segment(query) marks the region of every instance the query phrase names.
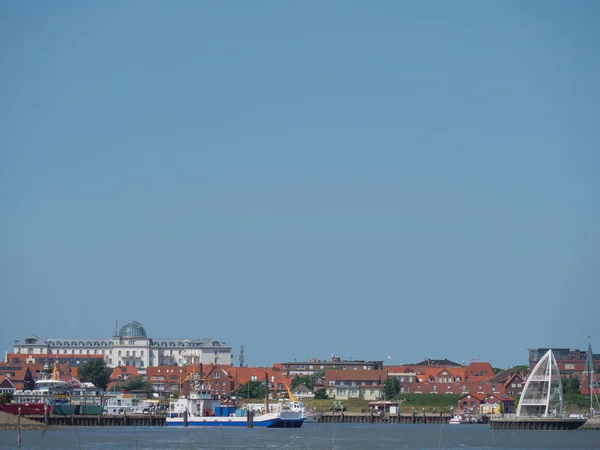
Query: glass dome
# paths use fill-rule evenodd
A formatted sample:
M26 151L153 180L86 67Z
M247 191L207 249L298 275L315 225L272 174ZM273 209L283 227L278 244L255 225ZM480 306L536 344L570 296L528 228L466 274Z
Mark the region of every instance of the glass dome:
M143 326L139 322L133 321L126 324L121 327L118 335L122 337L147 337L146 332Z

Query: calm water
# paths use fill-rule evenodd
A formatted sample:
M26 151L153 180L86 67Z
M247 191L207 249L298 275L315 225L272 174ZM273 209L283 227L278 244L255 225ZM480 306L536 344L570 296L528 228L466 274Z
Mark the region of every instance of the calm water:
M478 449L548 449L600 449L600 431L577 430L573 431L493 431L487 425L373 425L335 424L305 424L302 428L296 429L194 428L169 428L163 427L151 428L109 427L97 428L89 427L67 428L46 433L41 448L41 432L22 432L22 449L30 449L213 449L358 449L362 450L381 449L435 449L439 448ZM0 435L0 448L16 448L16 431L2 431Z

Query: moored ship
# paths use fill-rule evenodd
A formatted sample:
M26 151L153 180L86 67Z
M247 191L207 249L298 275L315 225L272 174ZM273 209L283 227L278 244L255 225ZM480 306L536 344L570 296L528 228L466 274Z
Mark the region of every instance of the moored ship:
M304 405L300 402L283 399L271 404L249 404L242 408L222 403L220 399L216 398L205 392L193 393L188 397L175 400L170 403L166 421L166 426L223 426L246 427L289 428L296 428L301 427L306 417Z

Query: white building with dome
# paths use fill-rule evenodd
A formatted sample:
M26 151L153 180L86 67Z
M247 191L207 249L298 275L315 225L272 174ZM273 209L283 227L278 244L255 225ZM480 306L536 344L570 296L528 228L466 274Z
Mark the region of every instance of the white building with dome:
M123 366L135 366L139 373L145 373L145 368L149 366L169 365L206 364L216 363L230 365L232 360L231 348L223 342L211 339L171 338L149 338L143 326L139 322L133 321L115 329L115 335L111 338L65 338L61 337L43 338L31 334L22 339L16 340L14 344L14 354L23 355L31 362L48 362L52 360L60 360L62 355L72 361L79 355L83 361L95 355L102 355L108 367Z

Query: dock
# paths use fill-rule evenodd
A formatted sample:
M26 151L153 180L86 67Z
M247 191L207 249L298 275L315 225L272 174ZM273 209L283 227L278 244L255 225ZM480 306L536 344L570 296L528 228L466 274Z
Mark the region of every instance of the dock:
M586 423L586 419L554 418L556 417L517 417L514 415L507 415L503 416L494 416L489 419L492 430L573 430L579 428Z
M398 414L390 413L381 414L373 413L339 412L325 412L319 419L319 423L341 423L384 424L439 424L448 423L452 416L451 414L443 413L434 414L430 413L423 414L413 413ZM482 416L482 423L488 423L486 416Z
M29 419L52 426L166 426L166 415L160 415L141 414L131 415L121 414L122 415L48 415L47 417L43 415L30 415L22 416Z

